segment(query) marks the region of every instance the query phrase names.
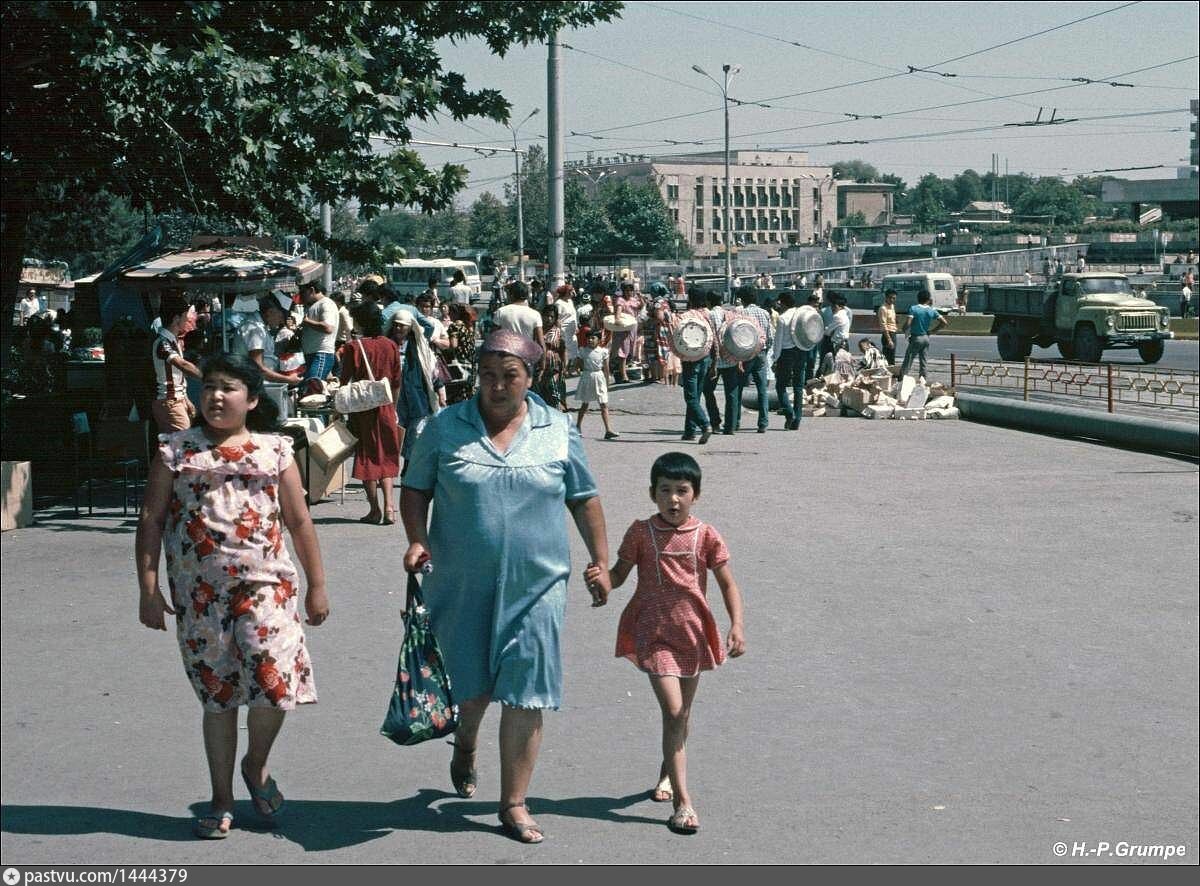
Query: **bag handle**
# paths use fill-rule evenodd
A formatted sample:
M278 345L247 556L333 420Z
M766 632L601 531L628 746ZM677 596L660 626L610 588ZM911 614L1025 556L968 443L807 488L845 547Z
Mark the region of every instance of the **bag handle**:
M363 360L369 379L373 384L376 381L364 348L361 337L355 340L362 355Z
M407 611L412 611L415 606L423 606L424 602L421 593L420 585L415 573L409 573L408 576L405 607Z

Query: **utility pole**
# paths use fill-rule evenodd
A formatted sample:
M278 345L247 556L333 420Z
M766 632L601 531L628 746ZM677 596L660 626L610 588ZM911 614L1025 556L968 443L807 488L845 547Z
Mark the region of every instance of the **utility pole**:
M564 206L564 162L560 82L560 51L556 31L550 35L548 47L547 80L548 127L547 131L548 153L548 259L551 290L565 282L564 254L565 225Z
M730 193L730 134L728 88L730 77L731 65L723 64L724 78L723 96L724 114L724 157L723 220L725 253L726 304L733 304L732 285L732 243Z
M524 282L525 272L525 261L522 191L521 186L521 153L517 147L517 133L522 125L539 112L536 107L518 125L508 127L513 137L513 148L515 164L515 186L517 202L518 269L518 279Z
M323 284L326 295L332 291L333 281L332 256L327 246L325 252L325 261L323 275ZM320 207L322 230L325 237L329 238L332 232L331 215L331 205L327 202L323 202Z

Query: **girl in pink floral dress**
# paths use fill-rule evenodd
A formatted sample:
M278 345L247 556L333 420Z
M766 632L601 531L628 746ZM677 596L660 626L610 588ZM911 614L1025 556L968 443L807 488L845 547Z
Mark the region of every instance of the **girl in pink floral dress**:
M729 553L718 531L689 515L701 489L701 470L696 460L682 452L667 452L652 465L650 495L659 510L655 516L632 523L618 551L618 561L609 573L613 590L621 585L635 566L639 572L636 591L620 617L616 655L630 660L648 675L663 715L663 762L652 798L660 802L673 801L674 811L667 825L677 833L695 833L700 827L686 783L686 741L690 711L701 671L711 670L723 662L726 654L736 658L745 652L741 596L729 565ZM724 645L706 598L706 577L710 569L717 579L731 623ZM601 576L600 567L591 565L584 575L590 586Z
M329 612L319 548L288 438L265 432L277 419L272 401L262 395L263 378L257 366L243 358L222 354L205 363L201 401L202 426L160 437L159 457L152 464L137 533L136 553L140 590L140 621L148 627L165 631L165 613L174 615L185 671L203 707L203 734L212 785L212 808L194 824L197 837L223 839L232 825L234 764L237 747L239 706L248 705L249 748L239 767L257 813L271 820L282 807L283 797L267 770L267 757L288 709L317 700L311 664L296 603L301 583L284 543L283 530L286 525L307 578L305 606L310 626L322 624ZM158 572L160 549L165 550L170 602L161 593Z

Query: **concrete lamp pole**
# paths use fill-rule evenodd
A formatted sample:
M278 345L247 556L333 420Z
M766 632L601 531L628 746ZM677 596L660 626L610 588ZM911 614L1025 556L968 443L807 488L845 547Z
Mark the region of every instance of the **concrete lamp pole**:
M513 146L515 166L515 184L517 203L518 266L518 279L523 282L525 277L525 260L523 217L523 209L521 183L521 153L517 146L517 135L520 128L539 112L536 107L519 123L515 126L508 126L513 138Z
M716 80L699 66L694 64L691 69L709 79L722 91L724 109L724 183L722 195L723 211L723 236L725 251L725 273L726 287L725 302L732 305L732 242L730 196L730 160L729 109L728 86L733 76L741 71L740 65L722 65L724 76L723 83Z

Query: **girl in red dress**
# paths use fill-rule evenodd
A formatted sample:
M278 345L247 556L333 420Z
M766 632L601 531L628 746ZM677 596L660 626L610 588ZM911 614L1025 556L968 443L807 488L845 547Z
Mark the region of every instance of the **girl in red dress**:
M618 561L609 574L614 590L622 584L636 565L638 572L637 589L620 617L616 655L627 658L648 675L663 714L663 759L659 782L651 794L654 801L673 801L674 811L667 825L678 833L695 833L700 826L686 783L686 741L690 711L701 673L723 663L726 654L736 658L745 652L741 595L730 568L728 550L718 532L689 514L701 488L701 470L696 460L682 452L667 452L654 462L651 472L650 496L659 512L647 520L636 520L626 533L618 552ZM705 595L707 572L711 570L719 583L731 624L723 645ZM589 586L600 577L600 568L592 565L585 573Z

